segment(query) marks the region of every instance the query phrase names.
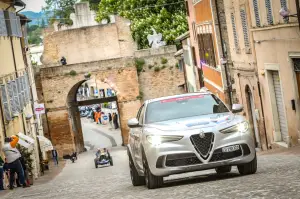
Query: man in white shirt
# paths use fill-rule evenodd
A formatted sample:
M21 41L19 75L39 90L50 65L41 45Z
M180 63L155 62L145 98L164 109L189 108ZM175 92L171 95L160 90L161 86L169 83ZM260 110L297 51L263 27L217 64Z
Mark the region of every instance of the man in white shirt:
M15 180L15 175L13 174L17 173L18 174L18 178L21 184L24 188L27 187L24 176L24 171L22 167L22 165L19 159L21 156L20 152L19 151L16 147L17 144L19 140L20 139L16 136L12 136L8 138L5 138L5 143L3 147L3 151L7 160L8 166L8 167L10 170L10 178L9 185L11 190L13 189L13 185Z

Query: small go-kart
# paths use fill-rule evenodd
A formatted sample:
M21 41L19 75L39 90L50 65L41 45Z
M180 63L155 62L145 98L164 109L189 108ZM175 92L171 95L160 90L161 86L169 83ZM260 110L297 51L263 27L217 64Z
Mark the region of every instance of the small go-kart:
M113 166L113 161L112 157L111 157L109 152L106 150L101 150L99 153L99 150L96 154L96 158L94 159L95 167L96 168L98 168L99 164L101 166Z

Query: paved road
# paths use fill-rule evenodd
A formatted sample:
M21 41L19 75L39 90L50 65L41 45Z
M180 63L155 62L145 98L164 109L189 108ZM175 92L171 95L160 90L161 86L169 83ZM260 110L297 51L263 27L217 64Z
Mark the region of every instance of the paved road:
M300 176L299 171L300 157L292 154L280 154L264 155L258 157L259 167L257 174L249 176L239 176L235 168L232 173L222 176L218 176L212 171L199 172L193 173L194 177L187 178L192 175L179 176L184 180L177 180L178 176L174 176L166 182L163 188L155 190L149 190L144 187L133 187L130 180L127 157L124 148L115 148L112 152L115 165L110 167L95 169L93 163L93 152L88 152L80 155L77 163L68 163L62 172L53 180L47 183L26 189L19 188L9 193L0 199L18 199L22 198L35 199L78 199L82 198L97 199L117 199L121 198L128 199L145 199L149 198L153 199L196 198L270 198L300 198Z
M97 124L85 118L81 118L82 123L83 135L86 147L87 146L93 148L103 148L107 147L107 148L111 147L120 146L122 145L122 140L121 133L120 129L116 130L112 130L109 125L103 125Z

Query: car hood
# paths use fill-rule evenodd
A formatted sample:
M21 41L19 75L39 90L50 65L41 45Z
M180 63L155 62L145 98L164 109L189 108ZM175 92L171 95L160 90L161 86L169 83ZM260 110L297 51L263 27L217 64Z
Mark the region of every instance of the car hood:
M233 121L235 117L235 115L231 113L223 113L221 114L215 114L199 116L194 117L182 118L178 119L159 122L155 123L147 124L144 126L147 128L154 128L163 131L175 131L190 130L194 129L214 127L225 123L229 123Z

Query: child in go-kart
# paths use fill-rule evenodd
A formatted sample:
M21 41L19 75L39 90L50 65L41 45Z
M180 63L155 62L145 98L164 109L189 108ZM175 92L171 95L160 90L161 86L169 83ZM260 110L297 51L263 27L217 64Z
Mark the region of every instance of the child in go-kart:
M109 151L105 148L101 149L99 148L96 153L96 156L99 161L106 160L110 159L110 155Z

